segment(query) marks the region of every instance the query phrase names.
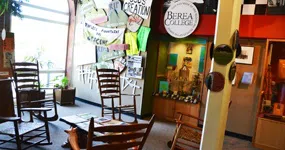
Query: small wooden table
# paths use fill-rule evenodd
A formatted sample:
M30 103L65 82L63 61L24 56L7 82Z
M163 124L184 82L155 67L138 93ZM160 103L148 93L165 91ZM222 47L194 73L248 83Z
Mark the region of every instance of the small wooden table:
M60 120L61 121L71 126L72 127L77 128L78 139L79 147L83 149L86 148L87 138L87 134L88 132L90 119L93 117L94 119L99 117L91 113L83 113L81 114L74 115L63 117L61 117ZM104 123L94 123L94 127L112 125L122 125L127 123L120 121L116 120L112 120ZM63 143L62 147L69 147L69 142L67 139L67 141ZM103 134L101 133L94 133L95 137L97 135Z

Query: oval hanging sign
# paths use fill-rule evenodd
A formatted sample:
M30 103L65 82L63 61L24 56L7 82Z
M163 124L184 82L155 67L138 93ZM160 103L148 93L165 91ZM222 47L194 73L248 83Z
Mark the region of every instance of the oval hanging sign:
M183 38L188 36L194 32L198 25L199 21L199 14L198 10L194 4L187 0L179 0L181 1L177 1L170 5L170 6L167 10L164 17L164 25L167 32L172 36L176 38Z

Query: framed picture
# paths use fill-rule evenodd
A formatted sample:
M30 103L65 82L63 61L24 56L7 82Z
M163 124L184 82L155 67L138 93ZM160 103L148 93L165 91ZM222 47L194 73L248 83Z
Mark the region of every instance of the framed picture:
M242 51L239 57L235 59L236 63L245 64L252 64L253 61L254 47L241 47Z
M253 80L254 73L252 72L244 72L242 78L241 83L246 84L252 84Z
M127 69L127 77L133 78L142 79L143 75L143 68L141 67L137 68L129 67Z
M187 45L186 54L192 54L193 52L193 45L191 44L189 44Z

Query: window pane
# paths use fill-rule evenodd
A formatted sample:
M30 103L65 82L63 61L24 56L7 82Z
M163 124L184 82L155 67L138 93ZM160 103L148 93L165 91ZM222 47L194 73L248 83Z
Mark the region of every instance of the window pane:
M69 12L68 4L67 0L29 0L28 2L24 1L23 2L28 4L35 5L41 7L48 8L59 11L65 12Z
M44 10L39 9L37 8L26 6L22 6L22 14L24 17L25 18L30 17L41 18L46 20L55 21L59 23L65 24L68 25L69 20L68 13L62 13L52 12Z
M30 61L36 59L40 62L40 70L65 70L65 65L67 44L68 26L68 5L67 0L29 0L29 2L25 2L22 6L24 16L23 20L17 17L12 16L12 22L11 31L15 33L15 57L16 61ZM48 8L43 10L39 9L40 7Z
M23 61L29 57L33 57L37 58L41 64L41 69L64 69L65 67L66 52L67 40L67 34L68 30L67 26L58 24L40 21L29 19L24 19L22 20L18 18L13 17L12 29L15 34L15 56L16 61Z
M57 84L58 83L59 85L61 80L64 76L64 72L60 73L40 73L40 83L42 88L53 88L55 84Z

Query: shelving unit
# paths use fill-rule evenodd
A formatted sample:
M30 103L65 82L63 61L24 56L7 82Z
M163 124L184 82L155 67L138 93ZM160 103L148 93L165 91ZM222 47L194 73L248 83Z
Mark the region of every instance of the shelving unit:
M156 67L155 92L158 93L159 89L159 81L169 81L168 77L169 77L168 73L169 69L166 69L169 67L168 62L169 57L168 57L170 53L174 53L178 54L177 64L176 66L172 66L172 70L178 74L180 73L180 67L181 69L184 63L185 57L189 58L190 56L193 60L192 65L189 69L189 79L188 81L192 82L195 72L200 74L200 78L201 84L199 88L200 95L200 99L202 99L202 94L204 77L205 69L205 64L199 64L204 61L206 56L207 50L207 43L205 39L197 38L197 39L194 38L190 39L185 39L181 41L165 40L161 40L159 44L158 55L158 59L157 57L158 62ZM193 103L183 101L185 100L172 99L174 98L160 96L156 94L156 96L153 96L153 112L156 116L158 118L170 121L174 121L178 117L177 113L180 112L192 115L192 116L200 117L200 112L201 104L199 103L195 104ZM197 48L193 48L193 53L190 54L186 52L185 46L182 44L196 44ZM197 120L193 119L189 120L184 120L191 124L196 125L198 124ZM173 80L170 83L173 81L179 82L179 88L180 86L180 74L179 79ZM201 53L203 49L204 51L203 56ZM198 42L203 41L202 44ZM190 93L190 89L189 91L185 90ZM171 90L171 85L169 89ZM199 71L202 70L203 72Z
M276 65L276 61L280 59L285 59L285 40L271 39L267 40L266 49L263 67L261 86L258 104L256 124L254 137L253 142L254 146L262 149L277 150L285 150L285 122L282 121L281 116L273 118L267 117L264 116L269 116L273 113L263 111L263 107L265 103L265 100L272 96L272 90L268 82L272 80L276 82L276 84L283 82L282 80L278 79ZM280 100L280 96L278 96L278 100ZM276 57L277 53L279 55ZM272 72L268 72L268 70L271 71ZM280 118L279 120L275 118ZM276 54L274 57L274 53ZM278 92L280 93L280 89Z

